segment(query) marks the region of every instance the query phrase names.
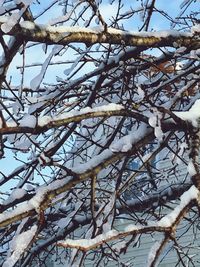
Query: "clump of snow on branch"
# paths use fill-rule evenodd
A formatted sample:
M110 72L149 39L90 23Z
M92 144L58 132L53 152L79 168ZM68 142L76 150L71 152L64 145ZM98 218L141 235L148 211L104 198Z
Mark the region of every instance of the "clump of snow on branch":
M187 170L189 174L191 177L197 174L196 169L195 171L195 167L192 161L192 159L190 159L188 163Z
M10 249L9 253L11 254L6 260L3 264L2 267L10 267L14 266L16 262L20 259L21 255L26 251L34 236L37 230L37 226L35 225L28 230L19 234L14 236L13 240L12 240L10 245Z
M185 121L187 121L191 122L194 127L197 127L198 125L198 120L200 116L200 99L199 99L197 100L196 100L194 104L192 106L188 111L177 111L175 112L174 110L174 114L178 117Z
M157 225L161 227L171 227L176 220L180 213L191 201L195 199L198 200L199 194L199 192L197 188L193 185L189 190L184 193L183 194L180 199L180 204L170 213L165 216L159 221L158 221Z
M31 86L32 90L36 91L39 87L44 77L50 62L51 62L51 59L62 50L63 46L59 45L55 45L50 53L42 65L40 73L34 78L32 79L30 83L30 88Z
M35 116L33 115L25 114L22 119L21 119L19 123L20 123L20 126L23 127L35 128L37 121Z
M14 201L14 200L22 198L26 193L26 190L22 188L15 188L17 189L13 189L13 190L8 198L9 199L7 199L2 203L5 205L6 205Z
M77 248L81 249L86 251L95 247L101 244L105 241L108 241L118 235L118 231L114 230L111 230L107 232L108 233L98 235L98 236L92 239L78 239L80 240L65 239L65 240L58 243L58 245L66 247Z
M79 165L72 168L72 172L73 171L78 174L81 174L97 166L103 162L107 159L112 156L112 153L110 149L105 149L103 152L96 156L95 156L88 161L88 162L80 164Z
M35 196L30 200L28 202L29 209L34 208L38 213L40 210L40 206L43 201L45 197L45 196L53 190L57 189L61 187L65 184L66 184L68 180L67 178L64 178L53 182L46 186L41 186L38 188L37 188Z
M157 241L151 248L148 255L147 263L147 267L149 266L153 266L151 265L155 259L156 255L157 252L160 247L161 243Z
M110 148L113 153L120 152L126 152L130 150L134 145L136 143L142 138L149 132L149 130L145 124L141 124L139 128L136 131L132 130L130 134L125 136L121 138L117 141L116 141L110 145Z
M123 106L118 104L110 103L110 104L92 108L88 107L86 107L78 111L75 110L75 111L66 112L53 117L49 116L43 116L38 118L38 124L41 128L42 127L48 124L53 121L63 120L66 119L71 118L82 115L92 113L104 112L115 111L124 109L124 107Z
M161 127L161 120L163 116L157 109L154 109L152 110L153 112L152 116L149 117L149 125L154 128L154 133L157 138L159 142L163 141L164 134L163 133Z
M5 21L1 26L1 30L5 33L7 33L11 31L13 27L17 24L25 11L32 2L34 0L26 0L22 1L15 1L16 5L17 4L23 3L23 8L16 13L12 13L12 15L8 17L6 17Z
M70 181L70 180L69 176L68 178L65 178L54 181L48 185L45 185L41 186L35 190L35 194L30 200L19 205L14 209L10 211L0 214L0 223L1 223L12 218L13 217L18 216L24 213L24 212L28 212L31 210L35 209L36 212L40 212L40 206L44 199L50 192L59 188L61 188Z

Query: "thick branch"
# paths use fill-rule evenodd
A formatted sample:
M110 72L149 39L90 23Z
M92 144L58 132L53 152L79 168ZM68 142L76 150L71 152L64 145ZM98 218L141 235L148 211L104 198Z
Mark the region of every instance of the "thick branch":
M143 33L123 31L116 29L112 28L108 28L106 33L103 28L92 28L94 29L75 27L56 27L41 25L37 25L34 23L29 21L25 21L20 24L17 24L8 32L5 33L9 35L18 36L24 40L49 44L57 44L66 45L73 42L80 43L84 43L88 45L92 45L96 43L101 43L124 44L129 46L146 47L161 47L168 46L172 47L177 46L183 46L190 47L198 49L200 47L199 34L195 33L187 32L170 31L150 32L149 33L145 32ZM0 27L1 25L6 22L1 22ZM4 34L1 30L1 34Z

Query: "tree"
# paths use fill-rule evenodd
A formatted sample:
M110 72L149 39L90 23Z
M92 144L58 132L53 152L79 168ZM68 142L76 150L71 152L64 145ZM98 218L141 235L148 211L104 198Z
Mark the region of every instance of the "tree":
M199 200L200 178L199 164L200 124L199 60L200 56L199 19L198 3L194 0L178 1L171 7L159 0L124 1L120 0L102 1L85 0L81 1L53 0L49 1L17 0L1 0L0 23L1 60L0 64L1 104L0 116L1 120L0 135L1 177L0 233L1 239L0 261L2 266L48 266L49 259L71 266L84 266L84 262L92 261L93 266L106 266L111 259L121 266L127 266L123 258L128 249L139 244L141 236L160 234L160 241L153 245L148 258L148 266L155 266L159 261L166 246L170 243L177 254L177 264L194 266L199 258L191 257L191 246L184 247L180 238L193 227L193 242L197 238L199 226ZM130 224L124 229L120 224L123 217ZM185 225L184 234L177 231L181 225ZM134 257L129 259L129 266L134 266Z

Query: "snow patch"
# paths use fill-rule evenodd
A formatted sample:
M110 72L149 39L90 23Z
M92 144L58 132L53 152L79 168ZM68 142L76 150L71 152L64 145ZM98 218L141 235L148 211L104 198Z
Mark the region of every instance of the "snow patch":
M175 112L174 110L174 114L178 117L185 121L187 121L191 122L194 127L197 127L198 125L198 120L200 117L200 99L197 99L191 108L187 111L177 111Z
M10 245L10 250L11 254L6 260L3 264L2 267L10 267L14 266L16 262L20 259L21 256L25 251L29 245L33 238L37 230L37 226L35 225L30 228L31 229L14 236L13 238Z
M25 114L23 118L19 121L21 127L24 127L35 128L37 121L35 116L27 114Z
M189 190L182 194L182 195L180 198L180 204L170 213L165 216L159 221L158 221L157 225L161 227L171 227L176 220L181 211L185 208L184 207L188 205L190 201L194 199L198 199L199 195L199 191L194 185L192 186L191 186Z
M117 141L116 141L110 145L110 149L113 153L120 152L126 152L130 150L133 146L136 143L145 136L148 132L147 126L145 124L141 124L138 130L132 132L128 135L125 136L121 138Z

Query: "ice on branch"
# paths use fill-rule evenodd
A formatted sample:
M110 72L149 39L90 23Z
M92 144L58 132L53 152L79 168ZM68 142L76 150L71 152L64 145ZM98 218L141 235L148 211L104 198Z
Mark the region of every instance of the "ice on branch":
M163 139L164 135L162 130L161 128L161 124L162 114L156 109L154 109L153 112L152 116L149 117L149 125L154 128L154 133L156 137L158 140L159 141L163 141Z
M18 1L18 0L14 2L17 4L23 3L23 8L16 13L14 13L10 16L8 17L3 17L4 22L1 26L1 30L5 33L7 33L11 31L14 26L18 23L21 17L27 8L32 2L34 0L30 0ZM0 20L1 22L3 21L1 20Z

